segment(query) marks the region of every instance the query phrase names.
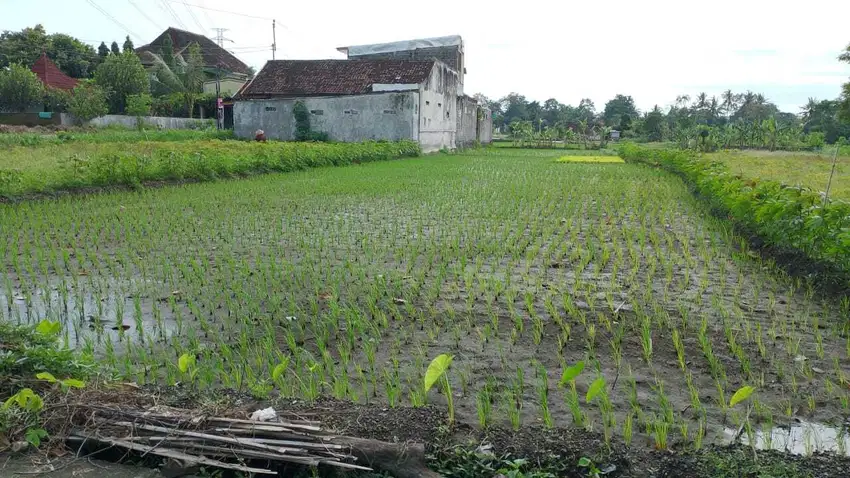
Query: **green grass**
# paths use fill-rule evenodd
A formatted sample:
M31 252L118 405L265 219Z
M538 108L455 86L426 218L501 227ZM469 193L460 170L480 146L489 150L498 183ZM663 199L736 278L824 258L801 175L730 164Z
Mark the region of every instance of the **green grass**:
M41 147L75 142L94 143L120 143L146 141L158 142L221 139L234 139L233 130L200 129L194 130L141 130L117 128L105 128L96 130L62 131L52 134L30 133L0 133L0 147L24 146L29 147Z
M268 142L263 143L211 140L169 142L77 142L39 147L13 147L0 156L0 195L13 198L22 195L97 187L120 186L136 187L150 181L202 181L277 171L290 171L319 166L348 164L416 155L420 152L417 144L410 142L385 143L374 142L353 144Z
M712 153L707 155L708 158L719 160L726 164L732 172L747 178L770 179L794 186L800 185L825 192L832 167L833 147L827 147L822 153L747 150ZM850 152L843 152L838 158L830 193L831 197L850 200Z
M626 162L618 156L600 156L568 155L557 159L556 162L563 163L575 163L579 162L592 163L622 163Z
M48 318L64 324L63 338L130 381L170 385L179 382L200 392L226 386L264 398L274 393L310 400L323 394L382 406L447 404L437 389L425 395L422 382L428 363L441 352L455 355L448 373L459 422L478 424L479 395L491 397L494 423L541 424L548 409L556 426L574 426L571 405L587 416L587 426L609 437L619 435L629 413L636 433L689 448L713 441L748 416L753 426L790 420L782 410L803 410L808 421L839 421L846 416L848 347L842 331L844 313L834 304L814 299L805 282L791 280L747 250L726 222L713 218L682 181L668 173L641 165L556 164L563 151L494 149L259 176L240 179L0 205L0 320L26 323ZM571 403L571 386L558 386L564 367L581 361L587 365L576 381L577 403ZM758 389L750 401L729 409L728 398L745 383ZM264 145L221 142L209 148L242 148L246 158L262 154ZM197 367L182 373L175 364L184 353L197 355ZM601 377L602 388L594 403L586 403L587 388ZM672 329L684 343L684 360L677 360Z

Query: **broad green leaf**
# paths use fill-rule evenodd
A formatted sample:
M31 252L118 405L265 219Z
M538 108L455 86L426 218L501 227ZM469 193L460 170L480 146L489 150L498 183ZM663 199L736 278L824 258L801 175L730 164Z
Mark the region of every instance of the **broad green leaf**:
M58 335L61 331L61 323L57 321L41 320L36 327L37 332L43 335L49 336L53 336Z
M42 439L47 437L48 433L44 429L38 428L31 428L26 430L25 437L26 441L36 448L40 446Z
M446 354L441 354L432 360L426 372L424 381L425 391L429 391L436 382L445 374L453 360L453 356Z
M41 372L36 375L36 378L41 380L45 380L51 383L55 383L58 381L57 380L51 373L47 372Z
M599 377L591 384L586 395L586 402L589 403L593 401L599 394L605 386L605 382L604 377Z
M729 405L730 409L739 403L748 399L754 392L755 388L751 386L743 386L734 393L730 400Z
M195 363L195 356L187 353L180 356L178 360L178 368L180 372L184 373L188 372L190 368L194 367Z
M62 384L67 387L76 388L81 389L85 387L85 383L83 381L76 379L69 379L71 378L60 381Z
M562 376L560 383L562 386L575 379L583 370L585 366L584 361L580 361L572 366L565 369Z
M581 457L578 463L579 468L580 467L588 467L591 465L591 461L589 458L585 457Z
M290 359L286 358L283 362L279 364L273 369L272 373L272 377L273 381L277 381L285 372L288 366Z

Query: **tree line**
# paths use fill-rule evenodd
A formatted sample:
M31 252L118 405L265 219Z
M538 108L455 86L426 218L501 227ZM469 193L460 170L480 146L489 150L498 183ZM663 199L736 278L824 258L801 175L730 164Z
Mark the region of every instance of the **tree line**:
M85 120L111 113L144 116L152 113L167 116L192 116L197 102L201 99L209 109L215 108L215 99L203 97L204 63L200 47L196 42L188 46L185 55L176 54L168 37L159 54L149 54L153 65L146 69L128 36L120 48L114 40L109 48L103 41L97 50L77 39L61 33L48 34L40 24L17 32L5 31L0 35L0 111L16 112L43 105L46 111L69 112L79 119ZM65 74L80 81L72 93L44 87L30 68L44 52Z
M676 141L683 145L705 148L725 147L808 148L827 143L846 142L850 137L850 80L838 98L821 100L812 98L796 112L783 112L762 93L725 91L718 97L703 92L695 96L679 95L665 108L656 105L648 111L639 111L631 95L617 94L599 110L591 99L582 99L577 106L563 104L553 97L543 102L528 100L524 95L513 92L497 100L481 94L474 95L478 102L491 108L494 127L522 142L550 143L556 141L586 143L590 140L603 141L612 130L619 130L621 137L644 141ZM850 64L850 44L837 59Z

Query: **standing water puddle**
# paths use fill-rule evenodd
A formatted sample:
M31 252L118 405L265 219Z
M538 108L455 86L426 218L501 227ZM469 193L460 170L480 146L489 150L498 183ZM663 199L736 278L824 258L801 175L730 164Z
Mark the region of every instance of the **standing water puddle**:
M817 452L830 452L850 457L850 435L846 427L835 427L817 423L802 421L786 427L776 427L768 432L764 430L754 430L756 445L756 449L765 450L771 449L799 455L810 455ZM731 439L738 433L736 429L726 428L723 432L727 439ZM750 441L745 432L741 436L741 443L749 445Z

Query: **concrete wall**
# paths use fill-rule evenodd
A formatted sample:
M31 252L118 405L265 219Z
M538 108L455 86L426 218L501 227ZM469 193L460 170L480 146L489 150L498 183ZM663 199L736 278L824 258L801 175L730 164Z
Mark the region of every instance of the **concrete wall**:
M457 100L457 134L456 141L459 148L472 146L478 139L478 114L479 108L477 104L473 99L466 96L460 96Z
M146 125L162 129L195 129L211 127L215 126L215 120L211 119L203 120L194 118L158 117L147 116L142 118ZM91 126L100 127L115 125L119 125L134 129L137 125L137 118L134 116L118 115L107 115L90 120L84 124ZM76 125L75 119L72 115L65 113L61 113L61 124L66 125Z
M0 124L30 126L37 126L58 125L62 124L60 114L54 113L51 118L40 118L37 112L31 113L0 113Z
M478 132L478 141L482 144L488 144L492 142L493 132L492 111L488 108L479 107L477 118L478 124L477 128Z
M349 142L384 139L388 140L417 139L419 135L419 91L406 91L335 97L317 97L292 99L242 100L234 103L234 131L237 137L253 138L256 130L262 129L269 139L294 140L295 127L293 108L296 101L301 100L311 112L311 130L328 133L331 140Z
M421 89L419 124L419 140L423 152L431 152L443 149L456 149L457 121L457 97L458 77L456 72L444 64L437 62L430 76Z

